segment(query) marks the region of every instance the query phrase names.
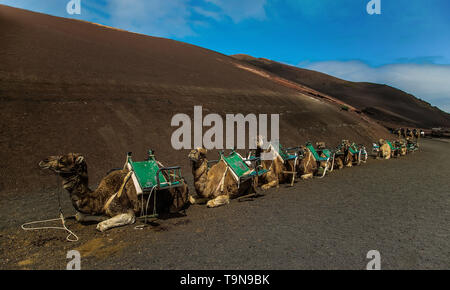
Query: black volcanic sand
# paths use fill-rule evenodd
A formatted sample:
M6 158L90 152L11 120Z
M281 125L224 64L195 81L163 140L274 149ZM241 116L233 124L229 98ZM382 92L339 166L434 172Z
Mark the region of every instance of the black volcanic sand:
M401 158L386 161L370 159L366 165L334 172L325 178L297 182L293 188L288 188L284 185L266 192L264 196L251 201L239 202L235 200L229 205L214 209L208 209L203 206L192 206L186 212L187 216L158 220L143 230L136 230L131 226L114 229L104 233L97 232L94 225L83 226L68 220L69 227L78 234L81 240L75 243L65 242L65 233L61 231L23 232L18 226L26 221L56 217L57 211L55 185L50 184L46 191L36 190L8 196L2 199L1 209L0 242L1 269L64 269L67 262L66 251L78 248L82 254L82 268L87 269L364 269L367 263L366 254L371 249L381 251L382 269L448 269L450 265L450 245L449 241L450 213L449 183L450 145L449 141L427 139L422 142L421 151ZM64 212L74 213L64 192ZM186 174L192 187L191 174Z

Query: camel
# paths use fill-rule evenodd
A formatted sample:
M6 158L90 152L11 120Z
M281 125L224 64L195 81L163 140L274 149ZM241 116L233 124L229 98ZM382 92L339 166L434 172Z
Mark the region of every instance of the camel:
M327 165L325 161L318 162L313 153L305 146L301 146L300 152L301 150L303 153L303 157L298 167L297 171L302 179L307 179L311 178L316 174L317 174L320 168L328 170L332 169L331 166L333 166L333 170L335 168L343 168L342 158L335 159L334 166L332 162ZM325 142L319 142L315 144L320 148L317 149L325 149ZM320 157L327 157L323 152Z
M390 146L386 142L384 139L380 139L379 142L379 146L380 146L379 150L379 154L377 157L377 158L380 157L384 159L390 159L392 154Z
M401 137L406 137L406 129L404 128L399 129L401 130L401 135L400 133Z
M339 166L339 168L348 167L352 167L354 162L357 162L357 156L354 156L349 149L351 145L350 141L348 140L342 140L341 144L341 148L340 150L342 154L337 155L336 159L335 160L335 164L337 163Z
M318 169L317 162L314 156L309 149L305 146L301 146L301 150L303 153L303 157L299 164L298 169L299 174L302 179L308 179L313 178L314 174L316 173Z
M206 156L208 150L204 148L198 148L191 151L188 156L191 161L192 171L194 178L194 185L197 195L197 197L190 195L189 198L191 204L200 204L206 202L207 207L213 208L230 203L230 199L257 192L256 191L254 181L253 179L249 179L239 184L236 180L225 161L221 160L209 168L208 165L208 160Z
M316 142L316 146L315 149L316 147L319 151L325 149L326 149L326 147L325 142ZM318 167L322 168L325 168L327 166L326 162L322 161L319 165L321 165ZM321 157L328 157L325 154L321 153L320 156Z
M400 147L401 148L399 153L401 156L405 156L407 153L407 147L406 145L409 139L409 137L407 137L406 140L401 139L396 142L395 141L396 146Z
M344 168L345 164L344 165L345 157L346 154L344 154L342 155L335 155L334 165L334 169L338 169L339 170L343 168ZM347 151L348 152L347 155L348 153L352 154L351 153Z
M105 177L101 181L97 189L93 192L88 186L88 178L87 165L85 159L81 154L75 153L71 153L61 156L51 156L39 162L39 166L43 169L47 169L52 171L59 175L62 179L62 187L68 191L72 204L77 212L75 217L78 222L98 222L96 229L102 232L112 228L132 224L134 223L136 218L147 201L144 197L138 197L132 178L128 178L130 175L128 169L116 170L111 172ZM157 191L157 207L159 213L168 212L172 213L180 211L186 207L188 199L188 187L184 181L181 187ZM153 199L151 199L151 209L153 206ZM123 194L117 194L120 190Z
M411 138L414 138L414 135L413 130L409 129L407 129L407 133L405 138L409 138L407 137Z
M258 179L259 184L263 184L261 186L262 191L274 187L278 188L280 183L286 183L290 182L292 187L296 176L294 174L299 163L299 160L294 159L285 161L280 154L271 143L267 149L263 149L264 141L262 136L259 136L256 143L257 147L255 157L260 158L262 153L271 154L272 156L272 160L262 160L261 165L263 169L268 170L265 174L261 175Z
M418 142L420 138L421 135L420 132L422 130L416 129L413 130L413 135L414 135L417 141Z

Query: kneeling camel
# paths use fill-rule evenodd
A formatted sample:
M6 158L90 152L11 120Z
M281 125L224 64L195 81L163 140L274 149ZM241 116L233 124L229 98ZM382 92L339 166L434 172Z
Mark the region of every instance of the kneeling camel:
M191 151L188 156L191 161L192 171L194 178L194 186L197 194L197 198L191 195L189 197L191 204L206 202L207 207L216 207L230 203L230 199L235 198L256 192L254 181L252 178L240 183L236 180L225 161L221 159L221 160L210 167L208 165L208 160L206 156L208 151L204 148L198 148Z
M40 162L39 165L42 169L48 169L59 175L62 179L62 187L68 191L72 204L77 212L75 217L78 222L99 222L96 229L102 232L114 227L117 227L134 223L136 217L147 202L147 198L143 198L138 197L135 187L129 173L128 169L116 170L110 173L102 179L97 189L93 191L88 186L88 178L87 165L85 159L81 154L71 153L61 156L51 156ZM188 203L188 186L184 183L180 187L157 191L157 209L160 213L165 212L169 212L173 213L185 208ZM150 202L153 203L153 197Z

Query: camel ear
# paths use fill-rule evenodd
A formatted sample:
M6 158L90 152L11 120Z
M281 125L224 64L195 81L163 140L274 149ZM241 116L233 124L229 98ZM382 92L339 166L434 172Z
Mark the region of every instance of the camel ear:
M198 152L203 155L206 155L208 150L204 148L198 148Z

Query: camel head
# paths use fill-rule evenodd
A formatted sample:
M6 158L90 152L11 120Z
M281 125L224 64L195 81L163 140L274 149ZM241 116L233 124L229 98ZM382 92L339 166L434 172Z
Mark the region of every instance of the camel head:
M317 142L316 145L317 148L320 149L325 149L326 147L325 142Z
M349 147L350 149L351 144L349 140L342 140L340 149L343 154L344 154L344 158L343 161L344 165L348 166L349 162L350 164L353 158L353 155L350 150Z
M264 144L264 137L261 135L259 135L256 139L256 146L258 149L262 149Z
M189 153L188 157L191 161L195 163L201 161L205 158L208 151L204 148L200 148L200 147L198 148L193 150Z
M75 153L70 153L65 155L59 156L51 156L39 162L40 169L47 169L52 171L62 176L69 175L80 174L86 172L87 168L85 158L81 154Z

